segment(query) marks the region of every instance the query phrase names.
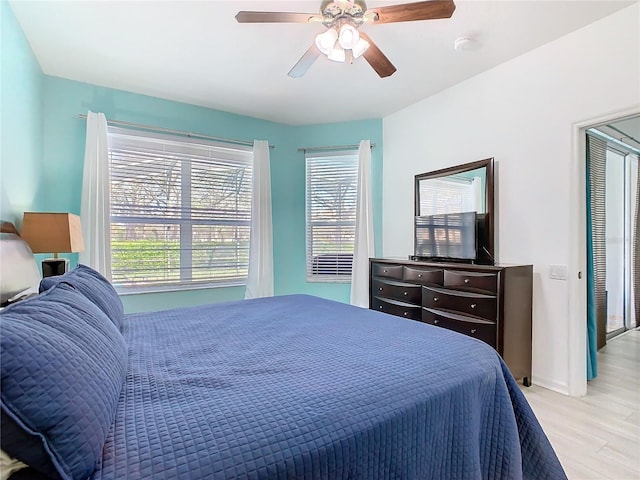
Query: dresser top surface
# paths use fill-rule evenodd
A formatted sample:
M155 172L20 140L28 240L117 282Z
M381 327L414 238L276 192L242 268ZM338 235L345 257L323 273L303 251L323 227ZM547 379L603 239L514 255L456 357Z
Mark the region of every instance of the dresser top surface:
M472 269L493 270L497 271L512 267L532 267L532 264L505 264L503 263L491 265L485 265L461 262L420 261L397 257L387 257L385 258L370 258L370 262L393 264L398 264L414 266L422 266L458 269Z

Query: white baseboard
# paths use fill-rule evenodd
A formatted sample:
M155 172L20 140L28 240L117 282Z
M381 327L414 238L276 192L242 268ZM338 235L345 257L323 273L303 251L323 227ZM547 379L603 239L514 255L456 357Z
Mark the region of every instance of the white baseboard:
M550 379L542 378L536 376L532 376L532 384L560 393L564 395L569 395L569 389L567 384L565 383Z

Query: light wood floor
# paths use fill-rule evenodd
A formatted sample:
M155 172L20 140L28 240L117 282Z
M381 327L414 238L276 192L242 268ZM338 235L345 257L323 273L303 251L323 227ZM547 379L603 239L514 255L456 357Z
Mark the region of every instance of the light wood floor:
M552 444L570 480L594 479L631 480L640 480L640 331L634 330L612 339L598 354L598 377L588 383L588 394L580 398L570 397L536 386L522 389Z

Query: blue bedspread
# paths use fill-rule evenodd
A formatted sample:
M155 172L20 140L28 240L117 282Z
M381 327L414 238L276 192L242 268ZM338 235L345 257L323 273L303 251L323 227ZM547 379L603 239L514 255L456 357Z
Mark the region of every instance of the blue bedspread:
M521 392L498 356L490 347L476 340L432 326L305 295L295 295L125 316L123 331L129 350L128 373L113 427L106 442L103 459L92 479L410 479L560 479L566 477L553 451Z

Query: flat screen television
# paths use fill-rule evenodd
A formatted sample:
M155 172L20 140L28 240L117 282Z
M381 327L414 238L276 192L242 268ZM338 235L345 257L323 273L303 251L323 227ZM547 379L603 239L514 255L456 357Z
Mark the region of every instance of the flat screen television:
M478 214L474 211L467 212L421 216L415 216L414 234L415 258L419 260L445 260L475 262L478 258Z

